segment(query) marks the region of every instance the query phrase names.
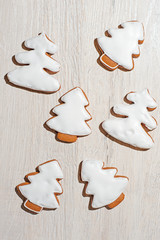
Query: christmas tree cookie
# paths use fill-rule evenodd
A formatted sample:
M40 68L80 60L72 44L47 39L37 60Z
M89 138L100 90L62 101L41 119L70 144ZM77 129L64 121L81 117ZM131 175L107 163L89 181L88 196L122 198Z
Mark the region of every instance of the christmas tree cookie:
M26 178L28 181L18 185L17 190L25 199L24 203L24 207L32 212L37 213L39 213L43 208L46 209L55 209L59 207L59 201L57 196L63 193L63 191L60 183L58 182L63 178L63 174L61 168L57 160L52 160L47 162L46 162L38 166L37 171L26 175Z
M77 87L62 95L61 100L63 103L53 108L52 112L55 116L50 119L46 122L46 125L51 129L57 132L57 137L60 141L67 142L74 142L76 141L78 136L85 136L90 134L91 130L87 123L87 121L91 120L91 116L87 110L86 109L86 108L89 104L88 100L85 94L81 88Z
M101 37L97 39L98 44L102 52L102 54L100 58L101 63L104 64L105 67L110 70L114 70L119 67L120 68L126 70L131 70L134 68L134 64L133 57L138 57L140 54L139 44L142 44L144 40L144 29L142 23L141 23L137 21L130 21L128 22L123 23L116 29L109 29L107 32L107 36Z
M143 149L147 149L151 148L154 144L153 140L148 132L156 128L157 124L156 120L151 116L148 111L154 110L157 106L156 101L152 98L147 89L142 90L144 91L136 92L131 92L126 95L126 99L130 105L119 104L113 107L113 111L118 118L116 119L111 119L107 120L102 123L102 127L109 135L118 140L122 142L130 145L134 147Z
M90 160L86 160L82 162L81 174L81 178L83 182L86 182L85 189L85 193L92 196L91 199L91 207L95 209L100 208L105 206L110 209L115 207L116 206L121 202L122 202L125 196L123 192L125 189L128 183L128 178L124 176L120 176L116 175L118 171L117 169L112 167L108 167L104 168L104 163L100 161Z
M46 92L47 93L52 93L60 89L60 84L51 74L58 72L60 68L60 64L53 59L51 55L55 54L57 50L57 46L47 37L45 33L41 33L41 34L34 38L25 41L24 44L26 48L30 49L30 51L24 52L18 53L20 54L15 55L15 59L21 66L14 70L8 73L7 75L9 82L15 85L26 89L30 89L34 91Z

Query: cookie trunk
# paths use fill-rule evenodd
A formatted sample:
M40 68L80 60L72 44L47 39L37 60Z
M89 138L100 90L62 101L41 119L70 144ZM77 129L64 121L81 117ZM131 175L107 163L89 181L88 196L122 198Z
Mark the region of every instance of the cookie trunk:
M125 195L122 193L116 200L108 205L106 206L110 209L111 209L115 207L121 203L124 199Z
M57 138L61 141L71 143L76 142L77 138L77 136L73 135L63 134L65 133L59 133L58 131L57 136Z
M38 213L43 209L43 208L33 203L28 200L26 200L24 204L25 207L31 211Z
M118 66L119 65L107 56L108 55L102 54L100 58L100 60L105 66L111 70L113 70L117 68Z

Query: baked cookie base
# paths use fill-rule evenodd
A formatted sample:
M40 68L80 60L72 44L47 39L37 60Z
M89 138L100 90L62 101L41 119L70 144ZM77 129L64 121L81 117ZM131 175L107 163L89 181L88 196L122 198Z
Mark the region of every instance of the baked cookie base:
M59 133L58 131L57 135L57 139L63 142L66 142L71 143L76 142L77 138L77 136L73 135L63 134L65 133Z
M107 206L108 209L111 209L117 206L118 205L124 200L125 196L123 193L116 199L116 200L108 205Z

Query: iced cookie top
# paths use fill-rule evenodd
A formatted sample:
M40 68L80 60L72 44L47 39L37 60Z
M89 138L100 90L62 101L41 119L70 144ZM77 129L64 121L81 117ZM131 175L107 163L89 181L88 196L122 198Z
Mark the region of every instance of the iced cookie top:
M53 109L53 113L58 115L54 117L47 121L47 125L52 129L56 130L58 132L70 135L82 136L87 135L91 133L91 130L86 121L90 120L91 116L86 109L86 108L89 104L88 100L85 95L81 88L77 87L64 94L61 98L61 102L62 101L65 103L59 105L54 108Z
M139 47L139 43L142 43L144 39L144 29L142 23L141 23L137 21L130 21L132 22L127 22L120 24L121 28L111 29L108 30L110 37L106 37L106 36L98 38L98 43L100 47L107 56L119 65L128 70L131 70L133 67L133 62L132 55L138 55L140 54Z
M30 51L20 53L15 55L15 58L18 63L23 64L28 64L23 66L22 66L8 73L8 78L10 82L16 85L26 88L38 91L49 92L53 92L57 91L60 87L59 83L54 77L50 75L47 71L48 70L53 73L58 72L60 69L60 64L53 59L51 55L56 53L57 49L57 46L47 37L45 33L42 33L36 37L25 41L24 44L26 47L30 49Z
M128 182L128 178L127 177L123 177L115 176L117 172L117 168L103 168L103 162L94 160L86 160L82 162L82 164L81 177L83 181L87 182L86 194L91 195L93 195L92 207L94 208L98 208L109 205L111 203L115 201L123 192Z
M29 174L27 177L30 182L29 184L25 185L23 185L23 184L19 186L19 189L22 195L31 202L43 208L49 208L53 209L59 207L59 203L57 198L55 194L61 194L62 192L62 188L58 181L56 180L59 180L63 178L63 174L59 164L56 160L52 160L43 164L38 167L39 172L33 174Z
M154 110L157 106L157 105L156 101L152 98L147 89L142 90L144 91L136 92L131 92L126 96L127 100L131 103L130 105L124 104L115 105L113 108L114 113L121 116L115 119L110 119L103 122L102 126L107 133L113 137L121 141L129 144L135 147L146 149L151 148L154 144L153 140L150 136L146 130L146 129L150 130L152 130L156 128L157 127L157 123L155 119L151 116L148 110ZM147 127L145 129L143 126Z

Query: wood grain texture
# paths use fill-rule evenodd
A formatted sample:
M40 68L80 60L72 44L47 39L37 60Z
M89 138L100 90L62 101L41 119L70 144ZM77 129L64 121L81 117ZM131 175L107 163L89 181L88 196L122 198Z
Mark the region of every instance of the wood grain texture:
M7 240L49 240L53 239L62 240L122 240L160 240L160 148L160 127L153 131L151 135L155 141L155 146L149 151L137 151L120 145L106 138L99 130L99 124L110 115L109 110L114 104L123 102L123 97L127 92L140 90L147 87L160 106L159 90L160 85L160 0L152 0L81 0L77 1L71 0L0 0L1 31L0 44L0 92L0 148L0 239ZM33 93L13 87L5 83L4 75L16 67L11 60L12 56L22 50L21 43L28 38L33 37L44 30L51 39L60 47L55 57L61 64L61 70L56 76L62 86L59 92L49 95ZM141 47L141 56L135 60L135 69L129 73L118 70L110 72L100 67L96 61L99 55L94 46L94 39L104 34L105 30L111 27L116 27L122 22L136 19L144 23L146 37L144 43ZM63 185L64 193L59 197L61 206L57 211L44 211L38 215L34 216L21 209L22 201L15 192L15 186L23 181L23 177L28 173L34 171L36 166L46 161L56 158L60 162L64 175ZM128 176L130 180L128 187L125 193L126 198L119 206L111 210L104 208L94 211L88 210L89 199L82 196L83 185L78 180L78 169L80 162L85 159L95 159L104 161L106 166L117 167L119 174ZM68 144L57 142L54 135L43 127L44 122L50 117L49 111L57 104L60 96L70 89L79 85L86 93L90 102L88 109L94 119L89 122L93 132L89 137L79 138L76 143ZM153 116L160 122L160 112L159 108L153 112Z

